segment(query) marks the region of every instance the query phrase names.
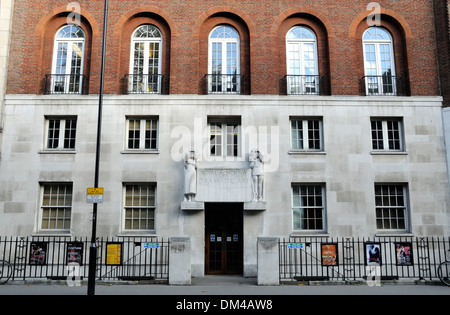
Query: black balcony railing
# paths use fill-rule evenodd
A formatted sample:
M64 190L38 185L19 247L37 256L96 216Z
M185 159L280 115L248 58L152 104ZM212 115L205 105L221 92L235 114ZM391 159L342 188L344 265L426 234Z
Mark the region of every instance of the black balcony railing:
M402 78L399 76L394 76L387 74L386 75L376 76L364 76L361 80L361 89L364 95L369 96L401 96L403 93L402 82Z
M207 74L205 76L207 87L207 94L241 94L243 91L244 80L244 76L239 74Z
M126 74L125 77L125 94L163 94L163 89L164 75L160 74Z
M87 94L88 80L86 76L79 74L45 74L45 94Z
M288 95L319 95L323 92L321 87L323 79L320 75L287 75L284 77L286 84L286 91Z

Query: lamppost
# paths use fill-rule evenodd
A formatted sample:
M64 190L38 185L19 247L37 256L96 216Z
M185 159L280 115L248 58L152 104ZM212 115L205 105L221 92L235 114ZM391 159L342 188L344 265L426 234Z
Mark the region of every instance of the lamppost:
M95 172L94 187L98 189L99 175L100 147L101 143L101 135L102 113L103 94L104 76L105 57L106 39L107 26L108 4L108 0L104 0L104 9L103 32L102 44L101 61L100 86L99 91L98 121L97 124L97 142L96 149ZM95 284L97 251L96 242L97 208L97 204L95 201L93 204L92 231L89 259L88 289L88 295L95 295Z

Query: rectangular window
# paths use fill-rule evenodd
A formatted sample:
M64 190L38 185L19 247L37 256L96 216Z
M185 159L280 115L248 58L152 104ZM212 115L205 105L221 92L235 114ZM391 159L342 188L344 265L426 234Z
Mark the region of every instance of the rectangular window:
M55 184L42 184L41 187L42 194L41 203L41 230L70 230L72 202L72 183L68 184Z
M375 184L375 199L376 215L377 229L382 230L400 230L405 231L407 227L407 189L406 185L400 184Z
M372 149L378 151L404 151L403 140L402 122L401 119L395 118L371 118L372 144Z
M296 184L292 185L293 207L293 226L294 230L306 230L323 231L325 228L325 208L324 185L318 184Z
M236 119L227 119L217 120L213 119L209 121L210 139L210 156L221 157L237 157L241 155L241 130L240 121Z
M125 230L154 230L155 228L156 191L156 184L125 184L125 200L124 204L125 218L124 226Z
M74 150L75 148L76 137L77 119L76 117L69 117L65 118L46 118L47 129L46 150Z
M128 118L126 122L127 128L127 132L126 149L131 150L158 150L158 118L152 117L139 118L133 117L135 118Z
M291 150L314 151L323 151L323 136L322 118L296 118L291 120Z

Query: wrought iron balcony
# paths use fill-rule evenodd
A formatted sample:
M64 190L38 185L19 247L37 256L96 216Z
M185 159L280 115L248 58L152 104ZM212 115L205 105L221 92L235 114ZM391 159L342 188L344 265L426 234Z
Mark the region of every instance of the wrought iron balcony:
M79 74L45 74L45 94L87 94L88 80L86 76Z
M164 75L160 74L126 74L125 77L125 85L126 89L125 94L162 94L163 89Z
M398 76L393 76L389 74L378 76L364 76L361 80L361 89L366 96L399 96L403 94L402 83L402 78Z
M320 95L322 91L321 86L323 78L318 75L286 75L284 78L286 82L286 91L288 95Z
M207 86L207 90L208 94L241 94L243 90L244 76L239 74L206 74L205 77Z

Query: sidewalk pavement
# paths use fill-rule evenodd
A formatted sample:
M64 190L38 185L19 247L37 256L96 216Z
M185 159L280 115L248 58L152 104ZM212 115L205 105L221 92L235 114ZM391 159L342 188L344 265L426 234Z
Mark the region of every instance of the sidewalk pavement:
M202 278L192 278L191 286L177 286L165 284L147 284L132 282L122 282L118 283L97 281L95 285L95 295L124 295L169 296L195 297L204 296L279 296L302 295L450 295L450 287L444 286L437 282L428 283L411 281L405 282L394 282L384 283L380 286L370 286L363 282L353 284L312 282L308 284L299 283L287 284L276 286L258 286L255 278L245 278L241 276L231 276L225 275L215 276L209 275ZM87 295L87 283L83 281L80 286L70 286L65 281L49 282L35 281L31 282L11 281L6 284L0 286L0 296L13 295Z

